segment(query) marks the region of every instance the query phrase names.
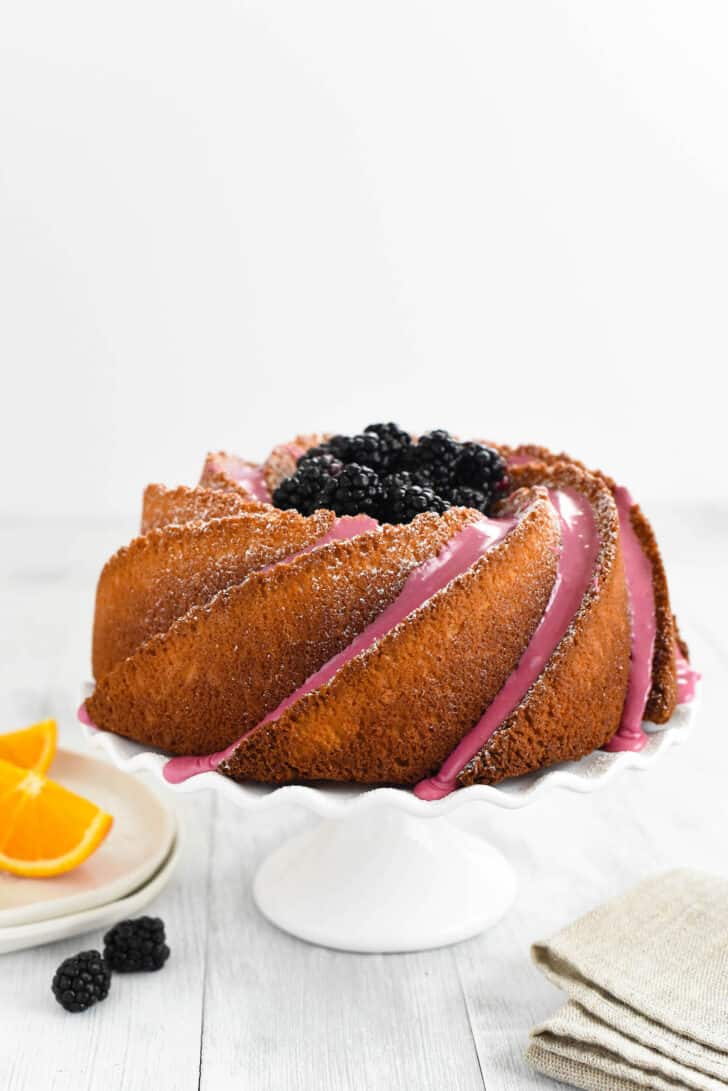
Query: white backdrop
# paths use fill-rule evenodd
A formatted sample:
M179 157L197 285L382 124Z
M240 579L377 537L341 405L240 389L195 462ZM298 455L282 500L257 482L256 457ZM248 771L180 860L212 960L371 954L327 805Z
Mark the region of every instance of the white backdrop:
M248 0L217 2L8 0L0 5L0 355L2 370L3 513L130 513L146 480L193 480L205 449L225 447L254 456L302 429L356 430L375 418L562 447L614 472L647 500L683 495L726 498L722 376L728 354L728 10L723 2L486 0Z

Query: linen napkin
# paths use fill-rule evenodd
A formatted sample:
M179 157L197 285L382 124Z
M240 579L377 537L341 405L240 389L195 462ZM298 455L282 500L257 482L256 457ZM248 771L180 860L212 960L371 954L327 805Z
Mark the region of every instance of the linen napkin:
M535 943L531 956L544 975L566 992L569 1001L550 1019L533 1030L526 1057L533 1067L550 1077L590 1091L632 1091L636 1089L722 1091L728 1087L728 880L690 870L677 870L651 878L574 922L546 943Z

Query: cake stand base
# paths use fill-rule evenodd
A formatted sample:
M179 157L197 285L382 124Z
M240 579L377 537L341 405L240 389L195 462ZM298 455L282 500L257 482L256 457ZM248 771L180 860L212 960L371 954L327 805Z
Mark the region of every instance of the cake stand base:
M515 874L500 852L464 831L444 817L475 801L504 809L528 807L559 789L587 795L612 783L627 771L651 770L658 759L689 735L698 706L697 700L677 707L668 724L652 731L642 752L593 752L576 762L567 762L497 785L477 785L461 788L440 801L424 802L407 789L359 787L355 785L288 785L277 787L233 781L212 771L173 785L164 778L167 756L109 732L83 727L89 743L103 750L117 767L132 772L151 772L167 789L183 793L214 791L250 815L298 805L324 819L318 827L287 842L263 863L254 882L254 895L261 912L282 929L311 943L356 952L405 952L443 946L467 939L495 924L507 910L515 894Z
M327 947L354 952L379 953L417 951L449 945L471 937L494 925L506 912L516 895L515 871L497 849L443 818L417 818L389 806L322 821L317 827L289 839L263 862L255 877L253 891L257 907L275 925L301 939Z

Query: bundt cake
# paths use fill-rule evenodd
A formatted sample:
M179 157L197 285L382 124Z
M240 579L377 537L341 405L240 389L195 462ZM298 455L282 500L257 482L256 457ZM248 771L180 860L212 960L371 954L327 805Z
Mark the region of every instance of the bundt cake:
M671 611L665 573L651 526L623 487L569 457L532 446L508 447L482 441L459 441L441 430L414 438L394 424L380 424L356 436L304 435L277 447L261 466L224 453L208 455L196 487L149 485L144 495L140 536L110 558L98 579L92 653L95 690L79 711L83 721L169 753L164 775L173 782L211 769L231 778L277 784L321 780L412 786L421 799L438 799L459 786L500 781L597 750L640 749L646 741L643 719L665 724L678 702L692 698L696 678Z

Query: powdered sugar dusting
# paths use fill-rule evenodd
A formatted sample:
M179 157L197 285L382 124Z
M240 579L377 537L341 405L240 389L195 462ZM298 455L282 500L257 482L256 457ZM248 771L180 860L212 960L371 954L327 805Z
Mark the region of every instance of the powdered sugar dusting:
M253 500L247 493L236 487L226 490L200 487L190 488L182 485L171 490L160 484L148 485L144 494L141 529L141 534L170 525L183 525L190 522L203 521L253 511L259 511L263 506L262 502Z
M265 480L263 467L247 461L236 456L222 452L208 456L203 472L202 484L207 473L213 474L223 474L246 489L254 499L265 502L270 502L271 496Z
M154 634L165 632L174 621L194 605L206 602L226 587L239 583L254 572L278 563L329 540L334 526L333 512L319 512L307 519L296 512L279 512L269 509L263 512L250 513L179 526L167 526L136 539L109 560L99 579L94 632L94 671L98 675L107 671L114 663L130 654ZM340 538L347 535L346 527L338 531Z
M489 549L504 538L516 524L516 517L497 519L482 518L465 526L444 547L437 555L412 571L397 598L386 608L340 652L329 660L266 715L257 727L273 722L305 696L326 685L344 665L374 645L457 576L468 570ZM222 751L209 755L173 758L164 766L164 777L174 783L178 783L202 772L216 768L234 752L241 740L237 740Z

